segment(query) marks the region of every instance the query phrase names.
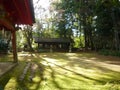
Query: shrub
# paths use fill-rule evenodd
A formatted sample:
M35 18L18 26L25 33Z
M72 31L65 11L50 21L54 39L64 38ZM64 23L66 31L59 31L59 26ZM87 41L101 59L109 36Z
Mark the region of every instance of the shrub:
M116 51L103 49L99 51L99 55L100 54L108 56L107 55L113 56L117 56L120 57L120 51Z
M8 48L8 44L7 43L4 39L0 39L0 52L3 52L1 53L5 52L4 53L7 52Z

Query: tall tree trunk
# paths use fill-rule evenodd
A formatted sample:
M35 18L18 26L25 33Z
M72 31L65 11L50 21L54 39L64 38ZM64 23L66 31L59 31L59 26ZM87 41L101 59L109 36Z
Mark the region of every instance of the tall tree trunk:
M84 14L83 21L84 32L85 44L85 48L86 50L88 46L87 35L87 29L86 22L86 18Z
M32 44L33 39L32 34L32 30L30 26L26 26L26 28L24 30L24 34L27 41L27 43L26 41L29 51L33 51Z
M115 45L117 52L119 50L120 52L120 46L118 33L118 31L117 27L118 29L117 25L115 31L114 29L115 37Z
M118 17L115 17L115 12L113 10L111 14L113 22L114 26L113 24L114 29L114 33L115 43L115 47L117 51L119 50L120 52L120 46L118 33L119 29L118 21L117 23L116 18Z

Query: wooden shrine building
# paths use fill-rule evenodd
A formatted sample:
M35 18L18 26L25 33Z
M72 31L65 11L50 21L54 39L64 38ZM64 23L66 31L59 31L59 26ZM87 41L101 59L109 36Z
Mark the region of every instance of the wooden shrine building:
M15 25L22 25L20 24L32 25L35 21L34 16L33 1L31 0L0 0L0 31L3 28L5 28L5 30L10 31L12 34L12 46L13 52L14 62L17 62L18 61L17 57L16 42L16 29Z
M69 50L72 44L73 44L73 40L65 38L33 38L35 39L35 43L39 44L38 45L38 49L43 48L47 48L52 49L50 48L54 49L63 50L61 49L65 50Z

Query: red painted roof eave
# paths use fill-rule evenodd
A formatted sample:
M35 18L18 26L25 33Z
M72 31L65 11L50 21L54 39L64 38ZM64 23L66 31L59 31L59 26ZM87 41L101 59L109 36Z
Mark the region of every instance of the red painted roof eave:
M18 12L22 13L20 14L19 15L20 18L17 20L18 21L13 23L18 24L27 24L32 25L33 24L35 20L33 19L35 19L34 16L34 12L31 11L35 11L33 9L33 3L31 1L33 0L23 0L24 4L21 3L21 5L19 1L21 0L13 0L16 1L17 6L16 9L17 7L19 11ZM22 9L22 10L21 11L21 9Z
M12 17L12 22L10 23L17 24L24 24L31 25L35 22L34 13L33 4L32 0L0 0L0 4L3 4L6 10L9 14L10 18L9 16L10 20ZM7 23L6 26L8 27ZM4 25L5 27L5 22ZM0 23L1 25L1 21Z

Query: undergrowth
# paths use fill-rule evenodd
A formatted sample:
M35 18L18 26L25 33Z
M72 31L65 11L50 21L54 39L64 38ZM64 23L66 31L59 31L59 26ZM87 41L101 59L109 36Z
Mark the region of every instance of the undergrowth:
M116 51L103 49L104 50L100 50L99 53L100 54L108 56L108 55L112 56L116 56L120 57L120 51Z

